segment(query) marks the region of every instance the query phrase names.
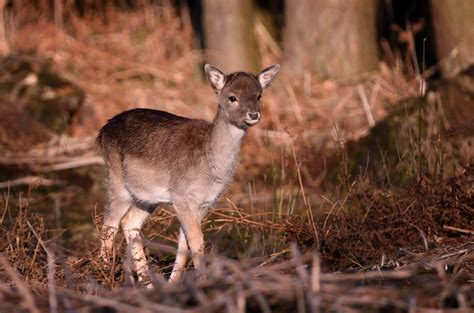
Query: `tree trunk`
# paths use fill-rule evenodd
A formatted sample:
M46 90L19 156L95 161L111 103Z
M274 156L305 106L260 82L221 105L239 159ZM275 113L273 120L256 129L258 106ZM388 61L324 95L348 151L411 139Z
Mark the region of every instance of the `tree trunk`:
M301 0L297 3L291 0L286 0L285 5L285 23L286 23L283 34L284 63L286 64L286 71L298 74L302 74L311 67L311 57L314 46L315 35L314 26L314 21L313 17L317 12L316 7L311 4L312 0Z
M254 11L253 0L203 0L204 33L206 48L206 53L205 57L206 61L216 66L225 72L239 71L243 70L248 71L257 71L259 66L259 56L258 49L254 33Z
M441 69L444 76L452 76L468 66L474 62L474 1L470 0L431 0L432 17L435 31L437 51L441 64Z
M310 69L319 79L345 79L354 77L377 69L378 55L376 27L376 0L370 0L307 0L295 1L287 0L285 5L286 25L284 32L284 58L289 70L297 74L302 74Z
M7 39L6 26L4 18L7 1L8 0L0 0L0 55L6 55L9 51L9 47Z

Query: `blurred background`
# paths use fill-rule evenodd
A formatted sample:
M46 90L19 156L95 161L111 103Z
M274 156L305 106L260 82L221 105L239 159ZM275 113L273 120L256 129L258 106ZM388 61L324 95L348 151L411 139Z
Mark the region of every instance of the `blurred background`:
M45 240L59 240L71 258L84 257L83 251L94 251L98 244L97 229L105 199L104 174L95 143L96 132L111 117L124 110L139 107L153 108L189 117L212 120L217 108L214 94L203 76L203 64L211 63L227 73L239 70L255 72L276 62L282 65L281 73L263 98L262 123L250 129L243 145L237 177L205 224L206 235L221 254L238 258L252 244L252 250L244 255L277 258L288 252L288 242L295 241L305 249L318 248L328 269L368 266L383 257L399 259L399 247L421 245L420 235L426 242L439 244L438 238L460 239L474 229L473 192L474 103L474 1L468 0L298 0L173 0L97 0L4 0L0 2L0 153L0 185L4 210L1 221L4 238L34 238L20 215L27 211L34 226ZM176 245L177 226L172 209L158 209L146 230L147 237ZM15 249L7 240L1 248L17 261L30 258L31 244L27 240ZM174 256L150 255L156 266L166 269ZM29 266L31 279L45 279L40 266L37 273ZM118 279L107 276L112 285Z
M336 98L328 105L328 97L319 101L313 97L325 92L332 93L339 87L374 80L366 89L377 86L374 94L365 89L373 115L365 123L373 124L378 117L381 97L393 102L411 95L423 95L426 91L425 80L452 77L473 63L473 5L469 0L441 1L418 0L409 2L392 0L326 1L207 0L183 1L101 1L73 0L15 1L1 1L3 13L0 27L1 51L6 61L11 56L38 56L76 87L74 100L61 108L68 120L57 120L48 126L57 132L65 131L74 136L86 136L97 130L107 118L126 108L151 106L191 115L201 114L210 119L213 111L204 113L201 106L207 106L209 93L200 89L202 80L202 65L206 62L214 64L226 72L241 70L256 72L261 68L277 62L282 63L284 73L279 88L288 97L276 106L268 119L277 130L282 130L279 115L301 122L310 118L337 119L345 109ZM393 94L387 95L377 75L384 79L399 80L404 82L390 81ZM361 125L351 125L351 130Z

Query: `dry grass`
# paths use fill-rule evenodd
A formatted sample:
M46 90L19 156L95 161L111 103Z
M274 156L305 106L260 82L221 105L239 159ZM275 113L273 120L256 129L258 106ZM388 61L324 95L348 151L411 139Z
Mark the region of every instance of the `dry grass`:
M281 249L272 254L254 255L259 241L251 242L237 260L225 258L221 252L215 255L210 251L208 281L194 283L190 269L183 284L167 284L159 273L169 273L171 259L165 257L174 250L165 245L148 242L155 281L155 291L133 287L133 282L128 281L122 265L128 261L119 257L125 252L119 252L112 266L100 262L96 257L96 243L84 240L72 249L61 249L63 231L47 227L44 218L27 198L11 199L8 193L3 196L2 226L0 236L5 239L1 244L2 251L0 277L3 281L0 293L2 310L13 310L18 303L31 311L51 311L53 305L64 311L77 308L98 310L164 312L191 310L196 312L209 311L317 312L322 311L402 312L416 310L422 312L444 308L453 308L452 312L467 312L474 304L474 289L472 282L474 271L474 242L463 235L472 225L472 187L468 184L474 176L472 172L435 186L431 185L420 186L420 190L402 200L370 190L359 190L347 196L360 200L361 206L354 205L347 212L347 206L341 203L324 218L317 220L317 237L313 236L309 222L297 215L288 216L233 208L215 210L205 223L206 234L236 230L241 233L252 232L280 242L266 243ZM154 216L161 228L160 237L167 236L166 225L171 226L173 214L163 209ZM313 247L319 247L319 254L314 254Z
M398 269L397 271L378 271L350 274L320 274L319 261L318 256L296 256L292 259L269 268L247 268L233 261L225 259L214 259L211 265L212 277L210 281L199 283L188 281L183 284L167 284L159 280L154 281L155 288L160 292L140 289L126 288L110 291L95 288L94 294L74 292L68 289L58 288L55 292L60 310L75 309L115 312L143 311L150 312L216 312L220 311L235 312L288 312L349 311L378 312L382 311L399 312L414 310L421 312L432 312L428 307L443 304L447 307L457 302L459 309L452 309L448 312L469 312L474 291L466 285L460 287L443 274L440 262L432 261L426 264L424 268L410 267ZM26 307L36 308L36 311L49 311L51 307L42 296L48 293L47 286L35 284L36 296L27 290L21 292L5 291L2 309L12 308L15 302ZM288 275L279 273L279 267L298 274ZM416 285L425 285L422 291ZM399 291L403 285L403 292ZM419 274L424 273L424 278Z

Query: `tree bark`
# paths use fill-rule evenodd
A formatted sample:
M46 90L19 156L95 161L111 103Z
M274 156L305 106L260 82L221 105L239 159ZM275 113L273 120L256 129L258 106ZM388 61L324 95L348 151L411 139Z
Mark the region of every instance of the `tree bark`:
M7 0L0 0L0 55L6 55L9 51L9 47L7 39L6 25L4 19Z
M204 33L206 49L205 57L206 61L216 66L225 72L242 71L257 71L259 66L259 56L258 49L254 33L254 7L253 0L203 0Z
M343 79L352 78L367 72L377 70L378 54L376 27L376 0L302 0L298 1L287 0L285 6L286 24L283 41L285 62L291 71L297 74L301 74L308 70L313 72L320 79Z
M440 60L442 73L445 76L451 76L463 69L474 63L474 1L470 0L431 0L432 17L435 31L437 52Z

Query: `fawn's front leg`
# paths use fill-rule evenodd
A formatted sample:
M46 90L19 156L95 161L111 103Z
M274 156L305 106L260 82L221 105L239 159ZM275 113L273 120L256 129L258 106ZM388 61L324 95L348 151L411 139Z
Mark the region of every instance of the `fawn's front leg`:
M197 277L205 277L206 268L204 258L204 245L203 234L201 228L201 221L202 217L198 213L198 206L191 207L186 201L175 201L175 209L180 222L188 245L192 255L194 266L197 272Z

